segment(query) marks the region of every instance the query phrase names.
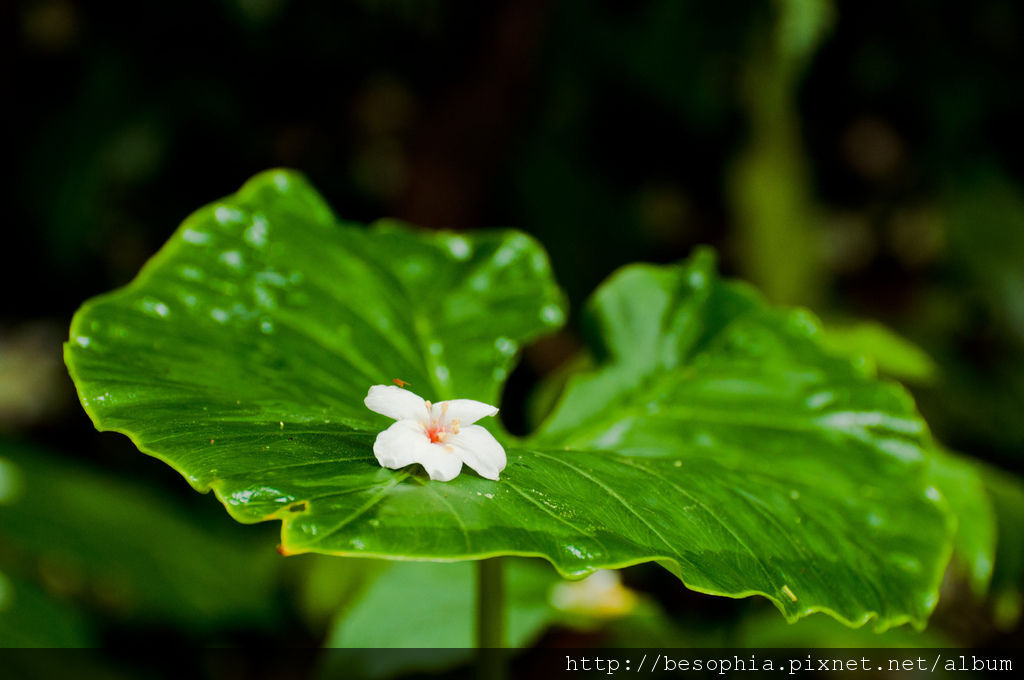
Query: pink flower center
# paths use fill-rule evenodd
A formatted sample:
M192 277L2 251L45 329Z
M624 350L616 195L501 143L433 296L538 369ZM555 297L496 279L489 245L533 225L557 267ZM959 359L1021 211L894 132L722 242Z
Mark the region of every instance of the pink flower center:
M438 423L433 422L426 427L426 433L431 443L437 443L442 442L447 434L447 431L440 427Z
M459 420L458 418L446 423L446 416L449 406L447 402L441 402L441 415L436 419L428 417L428 421L423 424L424 430L429 439L430 443L444 443L449 435L459 433ZM426 403L429 415L431 409L431 405L428 400Z

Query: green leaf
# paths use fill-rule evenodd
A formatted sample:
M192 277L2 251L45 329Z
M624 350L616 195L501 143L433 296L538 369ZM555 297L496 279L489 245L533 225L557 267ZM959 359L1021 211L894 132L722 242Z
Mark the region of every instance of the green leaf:
M930 464L930 478L946 499L958 523L954 543L954 554L975 596L982 597L987 592L992 576L996 557L997 523L994 509L978 467L975 462L948 451L937 449L932 453Z
M37 588L21 580L13 580L0 571L0 648L22 648L89 647L94 645L95 641L84 616L73 608L48 596Z
M368 584L372 582L388 563L384 561L336 557L311 553L292 560L294 568L289 570L289 576L293 579L296 592L295 603L310 630L324 630L332 619L351 606Z
M998 531L996 556L991 585L991 592L996 622L1003 630L1011 630L1019 621L1024 610L1024 481L1019 476L991 466L981 465L979 468L996 512Z
M928 354L915 344L879 323L862 321L853 323L827 325L821 338L826 348L835 353L857 359L865 359L872 362L882 372L895 378L925 383L933 382L938 373L938 368Z
M474 643L474 627L476 576L474 563L395 563L387 567L348 610L339 616L325 643L327 647L360 648L369 652L340 657L351 663L354 659L362 666L360 675L371 677L391 676L403 671L447 668L471 660ZM549 600L549 590L557 579L551 571L534 562L523 560L506 560L507 644L512 647L528 646L559 614ZM415 648L423 653L392 656L373 653L373 648Z
M38 577L50 589L112 617L177 623L199 629L238 624L265 625L275 617L271 588L276 567L273 551L205 529L178 504L150 489L108 476L33 448L0 441L0 546L0 567Z
M141 449L175 466L198 490L213 490L238 521L282 520L282 551L426 560L461 560L503 555L543 556L564 575L581 576L598 569L658 560L695 590L737 597L762 593L790 619L824 610L851 624L874 619L879 629L907 621L922 625L935 603L938 582L949 555L951 527L937 492L924 481L926 429L905 393L821 352L808 314L773 311L745 287L720 282L707 255L686 266L629 268L600 289L591 308L604 337L595 371L575 378L541 435L525 444L506 440L510 463L497 483L466 472L451 483L429 482L415 468L396 471L380 468L372 454L373 437L391 422L370 412L361 404L369 385L401 378L425 398L469 397L494 402L519 346L563 321L564 309L541 248L516 231L459 235L418 232L388 224L367 230L337 223L319 197L297 176L278 171L258 176L235 195L192 215L131 285L85 304L73 321L65 356L84 406L99 428L127 433Z
M768 649L795 648L813 649L860 648L925 648L956 647L955 642L942 632L933 627L926 631L918 631L904 627L890 630L880 634L865 628L851 629L829 620L805 619L788 626L781 623L777 616L756 615L747 618L741 622L731 644L740 647Z
M629 475L619 474L614 488L628 482L634 493L622 496L645 507L648 520L661 508L666 522L652 527L688 549L684 558L665 564L698 591L736 595L763 592L790 616L825 610L850 623L877 616L876 628L905 620L923 621L937 599L937 588L948 554L951 525L938 492L924 477L931 439L908 394L900 386L876 381L864 367L824 353L816 321L804 311L774 311L746 286L719 281L707 252L682 267L631 266L623 269L599 289L585 311L595 338L593 352L604 361L595 370L572 377L558 407L534 440L536 444L573 450L609 449L628 455ZM593 476L606 480L615 477L610 470Z
M328 655L332 666L358 664L367 677L392 676L403 670L450 667L470 660L475 630L475 595L478 572L471 563L407 563L333 558L333 564L364 563L364 571L377 574L368 587L365 578L357 579L357 594L344 602L324 643L328 647L355 648L351 653ZM530 646L550 625L592 634L613 624L626 627L641 623L654 627L668 627L668 619L645 597L623 586L617 572L598 572L581 581L563 581L539 560L504 558L502 569L507 606L504 624L507 629L506 644L512 647ZM410 648L419 652L392 656L371 652L378 647Z
M550 373L542 377L531 391L526 404L526 413L527 427L534 432L544 421L557 403L563 392L569 379L573 376L593 368L593 358L589 352L581 351L572 356Z

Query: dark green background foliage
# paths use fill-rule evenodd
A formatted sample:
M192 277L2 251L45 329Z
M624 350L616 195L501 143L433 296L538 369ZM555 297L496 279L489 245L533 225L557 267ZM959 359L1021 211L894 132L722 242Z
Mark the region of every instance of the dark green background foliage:
M1009 0L969 4L764 1L726 8L699 2L299 2L245 0L124 7L61 0L11 2L2 11L10 118L6 133L4 301L0 319L0 644L118 645L151 638L250 649L280 644L366 644L353 622L393 623L367 614L409 575L370 561L277 555L275 527L235 525L210 497L194 494L172 469L139 453L124 436L97 433L78 403L59 356L72 314L84 299L127 283L187 216L270 166L301 170L341 218L366 224L387 216L431 228L515 227L542 244L569 303L565 327L533 344L531 328L517 337L521 358L479 356L471 366L499 360L508 384L492 377L467 389L502 403L502 426L515 435L531 435L560 395L589 380L623 388L688 358L682 339L614 336L615 290L663 285L672 269L637 269L618 274L582 313L596 287L627 262L675 263L703 243L716 247L721 272L751 281L773 304L808 305L823 319L825 344L905 383L938 440L966 457L936 459L931 478L961 510L955 557L925 636L830 627L817 616L789 627L763 598L733 600L696 594L655 564L622 571L640 604L625 619L564 611L544 596L556 577L531 561L514 568L513 635L522 644L584 639L612 644L1016 644L1020 641L1022 512L1020 444L1024 441L1024 154L1021 138L1024 8ZM561 442L564 409L536 437L537 444L587 446L607 431ZM653 448L659 429L653 420L620 436L633 454ZM452 645L466 642L468 621L450 614ZM726 478L730 458L700 457L694 459ZM428 370L410 363L405 379L433 382ZM735 372L742 356L701 370ZM200 671L202 660L182 657L178 671ZM771 376L746 374L748 395ZM696 394L707 386L695 379L674 388ZM805 473L813 461L797 460L787 474ZM621 348L639 343L651 350L635 357ZM92 662L101 675L108 664L101 649ZM821 497L857 497L828 486ZM448 601L470 601L451 585Z

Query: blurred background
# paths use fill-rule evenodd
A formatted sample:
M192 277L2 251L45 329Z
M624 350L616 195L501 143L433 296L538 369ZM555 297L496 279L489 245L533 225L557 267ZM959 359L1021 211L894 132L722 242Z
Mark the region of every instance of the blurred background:
M809 306L824 319L835 350L873 354L882 372L906 383L941 441L984 462L1000 524L995 576L990 594L973 593L951 569L933 623L925 633L849 631L816 615L809 625L786 626L769 603L694 595L661 568L640 566L569 592L531 562L517 567L525 609L511 631L518 644L566 645L855 644L1015 645L1019 643L1024 510L1018 477L1024 467L1024 136L1017 130L1024 115L1024 5L1010 0L965 3L787 0L729 3L665 0L643 2L372 0L305 2L250 0L131 4L38 0L0 6L6 111L0 321L0 645L99 645L85 666L104 677L133 669L102 650L154 642L253 649L330 644L439 644L436 639L382 637L392 624L365 613L385 609L390 584L410 576L372 562L276 555L277 526L236 526L210 496L199 496L170 468L139 453L122 435L97 433L78 404L60 354L72 313L85 298L128 282L190 211L234 191L257 171L280 165L302 170L344 219L366 221L389 215L431 228L517 227L545 244L575 310L611 271L631 261L671 262L703 242L717 247L725 273L751 280L776 302ZM528 432L538 416L529 395L583 346L574 314L566 330L529 348L506 390L503 413L513 432ZM220 661L199 656L175 662L206 674ZM472 641L459 630L436 633L456 646Z

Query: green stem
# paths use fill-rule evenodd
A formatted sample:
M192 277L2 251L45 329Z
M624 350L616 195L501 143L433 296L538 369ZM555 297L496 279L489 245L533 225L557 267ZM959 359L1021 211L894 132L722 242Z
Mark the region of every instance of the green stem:
M477 574L476 645L479 651L478 666L480 678L490 680L501 680L505 676L501 649L504 645L504 597L503 564L500 558L477 561Z

